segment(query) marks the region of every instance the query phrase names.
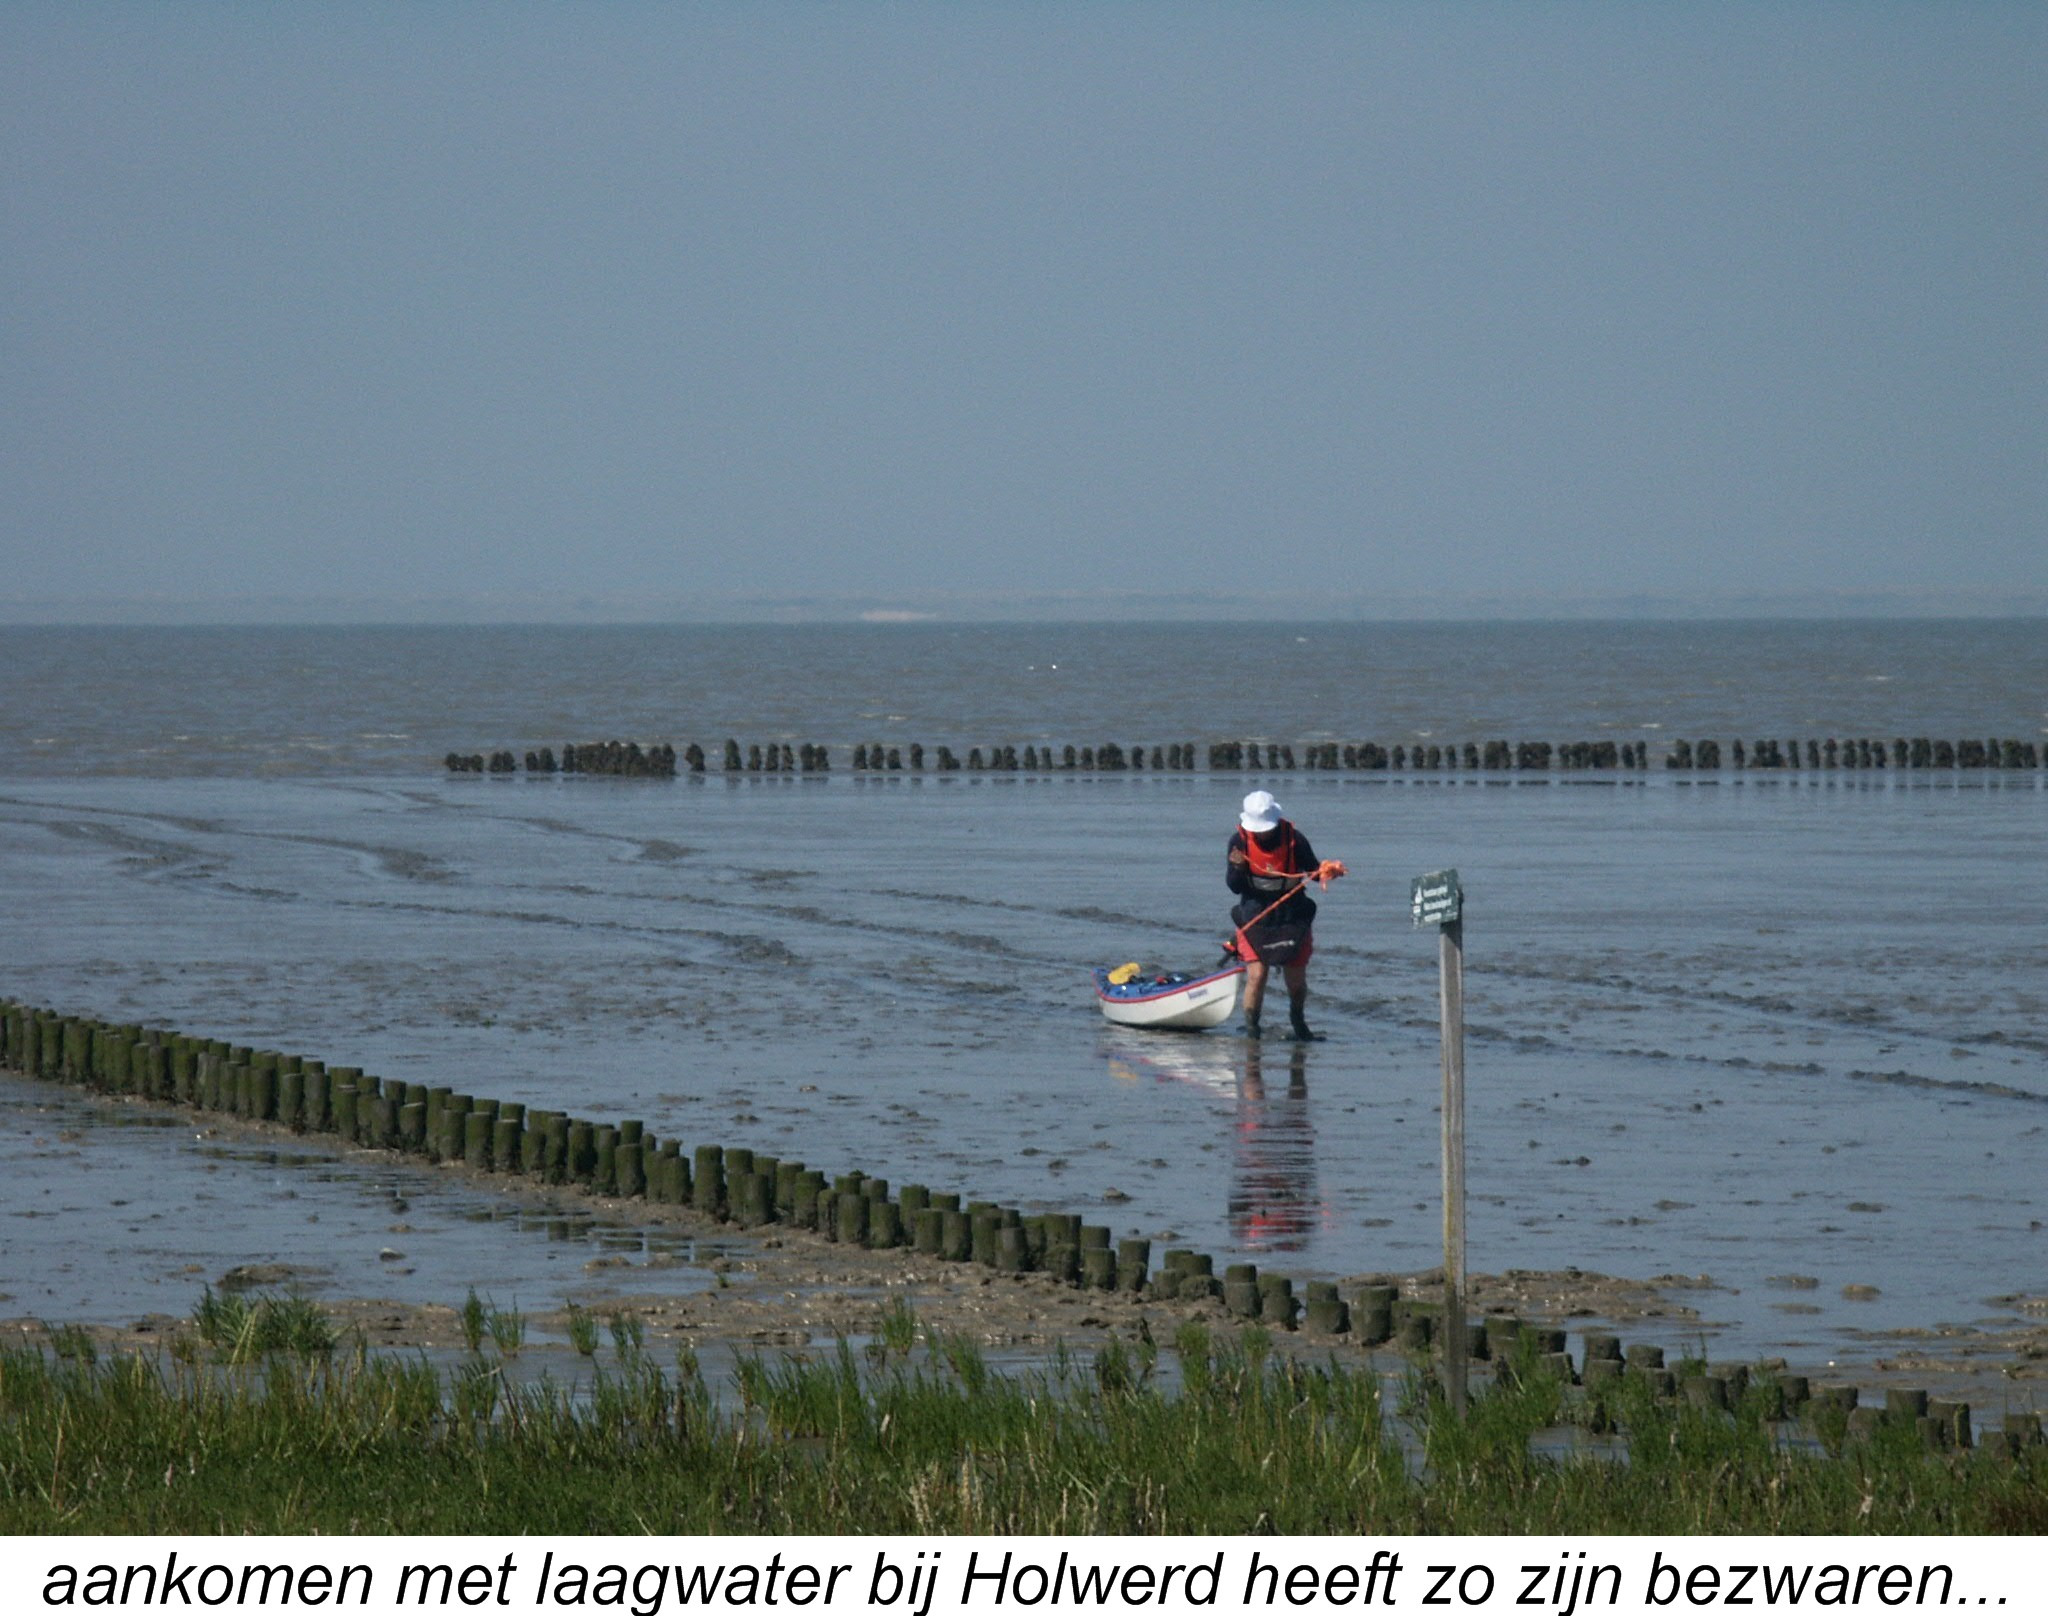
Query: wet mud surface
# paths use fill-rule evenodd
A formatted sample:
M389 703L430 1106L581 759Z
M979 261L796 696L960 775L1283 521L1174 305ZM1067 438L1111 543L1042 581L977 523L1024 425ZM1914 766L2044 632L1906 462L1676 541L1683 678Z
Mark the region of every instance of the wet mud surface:
M1109 1030L1089 1000L1087 967L1136 957L1182 968L1212 960L1223 930L1222 846L1241 781L1199 778L860 780L50 781L0 789L8 994L86 1014L163 1025L598 1118L637 1117L666 1138L740 1145L1094 1221L1306 1278L1426 1272L1440 1260L1434 944L1407 925L1407 877L1455 862L1467 885L1470 1266L1533 1288L1551 1317L1641 1321L1643 1338L1813 1366L1975 1360L2008 1384L2032 1384L2048 1268L2048 958L2037 919L2048 893L2048 796L2037 785L1296 780L1286 800L1319 847L1360 872L1329 895L1317 928L1313 1046ZM759 1304L758 1330L816 1333L786 1291L835 1308L842 1282L804 1276L796 1248L738 1247L726 1231L620 1223L602 1208L531 1203L421 1167L333 1158L283 1136L209 1134L177 1119L66 1117L52 1090L7 1088L5 1314L126 1326L152 1311L178 1317L237 1266L285 1265L318 1297L376 1299L416 1321L476 1290L541 1316L587 1294L677 1310L698 1330ZM1603 1292L1597 1274L1668 1280Z
M1189 1319L1225 1337L1242 1328L1217 1301L1187 1302L1073 1290L1036 1275L1000 1275L903 1251L869 1252L791 1228L739 1232L690 1211L535 1187L450 1164L432 1166L362 1150L334 1151L274 1126L198 1118L136 1100L88 1095L12 1076L0 1077L1 1169L31 1153L66 1169L38 1206L10 1207L8 1290L0 1291L0 1340L47 1343L56 1327L83 1327L102 1350L197 1348L193 1313L205 1293L308 1296L321 1306L345 1342L453 1361L468 1349L461 1304L472 1294L523 1319L519 1369L525 1375L575 1372L571 1308L606 1322L625 1314L647 1347L664 1355L685 1348L713 1371L750 1352L814 1354L877 1338L889 1310L907 1305L925 1330L969 1339L996 1363L1030 1365L1142 1334L1164 1342ZM1790 1365L1876 1385L1914 1383L1969 1397L1985 1408L2031 1408L2048 1399L2048 1295L1996 1297L2015 1317L2001 1326L1873 1332L1860 1355ZM1609 1330L1683 1354L1728 1356L1725 1330L1707 1321L1717 1287L1703 1277L1670 1274L1637 1280L1571 1268L1471 1275L1471 1308L1578 1331ZM1399 1352L1303 1331L1274 1333L1279 1351L1370 1362L1392 1377L1408 1368ZM1441 1270L1347 1274L1346 1281L1398 1283L1409 1294L1435 1295ZM1796 1295L1817 1288L1810 1276L1775 1276L1772 1287ZM117 1193L142 1181L153 1187L146 1205ZM44 1219L68 1226L55 1239Z

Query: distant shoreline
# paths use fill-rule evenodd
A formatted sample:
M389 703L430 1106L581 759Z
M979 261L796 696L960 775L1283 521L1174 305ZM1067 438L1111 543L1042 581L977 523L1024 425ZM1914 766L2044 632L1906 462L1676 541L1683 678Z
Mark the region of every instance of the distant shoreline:
M1299 597L1249 593L1215 597L1117 595L1098 598L754 598L707 604L703 600L603 598L548 602L478 598L410 600L267 597L221 600L101 597L16 598L0 603L0 628L694 628L863 627L879 630L1054 626L1294 625L1298 627L1714 624L2014 622L2048 621L2048 589L2024 586L2005 591L1707 598L1692 601L1654 597L1541 600L1474 595L1433 597L1323 596L1306 612Z

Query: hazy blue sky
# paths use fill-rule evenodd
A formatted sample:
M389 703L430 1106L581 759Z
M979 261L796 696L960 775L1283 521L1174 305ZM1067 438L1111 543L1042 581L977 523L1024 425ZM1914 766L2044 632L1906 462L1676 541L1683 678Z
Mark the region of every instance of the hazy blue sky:
M2048 6L2029 4L799 4L9 4L0 10L0 598L12 616L121 600L129 611L501 615L726 615L775 609L1106 610L1539 610L1605 602L1982 601L2048 609Z

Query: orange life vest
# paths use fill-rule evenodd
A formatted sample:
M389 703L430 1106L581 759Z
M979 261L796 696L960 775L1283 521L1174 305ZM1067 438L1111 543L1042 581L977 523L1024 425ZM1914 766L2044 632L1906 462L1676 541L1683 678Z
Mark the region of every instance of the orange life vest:
M1277 827L1281 833L1278 845L1270 850L1261 847L1256 835L1248 830L1243 832L1247 863L1253 891L1269 898L1278 896L1294 880L1306 873L1295 868L1296 836L1291 822L1282 819Z

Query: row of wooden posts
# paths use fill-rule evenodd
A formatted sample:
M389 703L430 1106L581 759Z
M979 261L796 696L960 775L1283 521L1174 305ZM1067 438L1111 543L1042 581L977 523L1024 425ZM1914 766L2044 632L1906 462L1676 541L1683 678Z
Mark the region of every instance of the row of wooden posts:
M860 743L851 747L846 764L855 772L1190 772L1422 771L1521 772L1638 771L1652 767L1652 744L1646 741L1516 742L1495 740L1457 744L1303 743L1240 741L1154 745L1001 745L968 748L964 757L947 745ZM1673 739L1655 754L1664 769L1685 771L1756 770L2036 770L2043 766L2044 750L2037 742L2017 739L1840 738L1776 740ZM534 750L446 754L444 764L451 773L517 774L582 774L664 778L709 772L712 758L701 745L609 741ZM742 744L729 738L722 747L724 773L829 773L833 749L819 744Z
M638 1121L601 1122L434 1086L377 1078L361 1069L133 1024L113 1024L10 1001L0 1004L0 1065L36 1078L288 1128L294 1132L545 1185L576 1188L609 1199L683 1207L744 1229L786 1224L869 1250L901 1248L1002 1273L1039 1272L1067 1285L1162 1299L1215 1300L1235 1319L1426 1354L1443 1347L1442 1303L1387 1283L1308 1281L1300 1297L1291 1278L1241 1262L1217 1270L1210 1254L1173 1248L1154 1269L1150 1243L1064 1213L1032 1213L914 1184L891 1193L887 1180L858 1171L833 1174L742 1147L659 1138ZM1465 1324L1465 1353L1502 1371L1534 1362L1596 1393L1638 1378L1657 1395L1723 1410L1742 1400L1753 1372L1744 1364L1667 1365L1663 1348L1589 1330L1577 1365L1567 1351L1566 1331L1496 1314ZM1775 1417L1792 1417L1811 1404L1841 1407L1855 1430L1910 1419L1934 1446L1967 1446L1973 1441L1969 1405L1930 1400L1924 1392L1887 1392L1884 1405L1862 1405L1854 1385L1812 1386L1806 1376L1777 1372L1768 1382ZM2014 1448L2042 1441L2038 1417L2006 1415L1997 1439Z

